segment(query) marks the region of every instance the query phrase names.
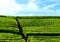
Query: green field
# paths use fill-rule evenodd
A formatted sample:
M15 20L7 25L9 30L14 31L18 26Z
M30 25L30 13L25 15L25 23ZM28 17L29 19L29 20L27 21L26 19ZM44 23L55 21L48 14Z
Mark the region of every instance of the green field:
M56 17L52 16L47 16L49 17L45 16L43 16L39 17L41 16L37 16L31 17L33 16L29 17L28 16L26 17L18 17L19 21L20 22L22 27L23 27L23 30L25 34L32 33L60 33L60 17L58 16L54 16ZM18 34L19 32L17 24L15 17L11 16L13 17L9 16L10 17L7 16L5 17L0 17L0 42L24 42L24 39L22 39L22 36ZM28 38L30 42L60 42L60 36L27 36L30 38Z
M55 19L57 18L51 19L52 18L48 19L19 19L21 24L23 28L26 33L60 33L60 19Z
M0 17L0 42L22 42L24 40L20 38L22 38L21 35L18 35L18 31L19 33L16 21L14 17Z

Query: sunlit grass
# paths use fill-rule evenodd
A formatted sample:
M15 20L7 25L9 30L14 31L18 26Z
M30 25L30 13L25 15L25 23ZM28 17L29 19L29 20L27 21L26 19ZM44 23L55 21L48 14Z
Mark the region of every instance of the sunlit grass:
M14 17L0 17L0 42L24 42L24 41L21 36L21 35L18 34L19 32L16 21Z
M57 17L53 18L48 17L50 18L48 18L44 17L46 18L42 17L41 16L41 20L39 16L39 19L38 16L35 20L35 17L28 17L30 18L29 20L27 16L27 20L26 18L22 19L24 18L18 18L21 24L22 28L24 32L24 33L28 34L29 33L60 33L60 18L55 18ZM18 28L15 17L0 17L0 42L24 42L24 39L22 39L22 36L18 34L19 32ZM60 42L60 36L28 36L30 40L30 42Z

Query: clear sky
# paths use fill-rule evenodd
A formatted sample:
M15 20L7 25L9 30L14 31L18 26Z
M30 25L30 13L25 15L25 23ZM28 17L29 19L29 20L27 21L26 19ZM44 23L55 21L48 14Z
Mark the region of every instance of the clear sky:
M60 16L60 0L0 0L0 15L4 15L13 16Z

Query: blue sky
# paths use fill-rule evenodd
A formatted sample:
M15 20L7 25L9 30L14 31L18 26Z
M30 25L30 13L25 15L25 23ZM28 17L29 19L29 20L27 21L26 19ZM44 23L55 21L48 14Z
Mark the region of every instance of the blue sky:
M0 0L0 15L14 16L60 16L60 0Z

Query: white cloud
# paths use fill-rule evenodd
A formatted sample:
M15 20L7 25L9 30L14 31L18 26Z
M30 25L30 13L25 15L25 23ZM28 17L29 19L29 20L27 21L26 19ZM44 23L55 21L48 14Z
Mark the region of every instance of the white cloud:
M44 9L48 9L53 8L58 4L50 4L52 5L48 5L44 7L42 8Z
M36 0L29 0L29 3L24 5L20 4L17 4L15 0L0 0L0 15L4 15L9 14L7 15L14 14L19 11L32 11L37 10L38 7L37 6L34 2Z
M20 11L22 11L23 7L22 9L23 5L17 4L15 0L0 0L0 15L4 14L2 15L11 14L15 14L15 12Z
M56 10L56 14L60 14L60 10Z
M55 4L48 5L44 7L40 8L39 8L37 4L38 2L39 4L39 1L36 0L29 0L28 4L17 4L15 0L0 0L0 15L13 15L17 13L15 12L22 11L26 11L33 12L29 14L28 15L28 16L32 16L33 14L32 13L35 12L40 12L44 13L42 12L47 13L55 13L56 12L56 14L59 14L60 12L60 10L56 10L56 11L55 10L51 10L50 8L54 8L57 4L58 5L57 3ZM41 6L42 4L41 3L45 3L40 1L40 4ZM46 0L48 1L50 0ZM37 1L37 3L35 2ZM52 0L51 1L52 3ZM54 0L54 1L55 1L56 0ZM46 1L45 0L45 2L46 2ZM19 13L19 15L20 15L20 14Z
M60 14L60 10L55 10L53 9L55 6L60 5L59 3L54 3L41 8L37 6L36 2L35 2L36 0L34 0L33 1L31 0L29 1L29 3L28 3L28 9L33 11L32 12L41 12L43 14L45 13L45 15L54 15L54 14L57 15L57 14ZM59 2L57 0L54 0L55 2ZM43 5L40 3L40 5ZM42 3L44 3L43 1ZM32 13L31 15L33 15ZM40 2L41 2L41 1ZM46 2L46 1L45 1ZM52 1L51 1L52 2ZM37 2L38 3L38 2Z
M28 9L31 9L36 10L37 9L37 5L36 7L35 3L28 3L27 6Z
M55 6L60 5L60 4L56 3L51 4L41 8L39 8L35 2L37 0L30 0L28 4L27 5L27 11L36 12L41 12L42 14L46 13L46 15L53 14L55 14L56 15L60 13L60 11L57 11L53 9ZM43 1L42 3L44 3ZM42 5L41 3L40 5ZM31 15L33 15L32 13ZM46 1L45 0L45 2L46 2Z
M53 2L60 3L60 0L45 0L48 1Z
M35 11L39 8L38 7L35 2L35 0L29 0L29 2L26 6L26 10L31 11Z
M33 16L33 14L31 13L27 16Z

